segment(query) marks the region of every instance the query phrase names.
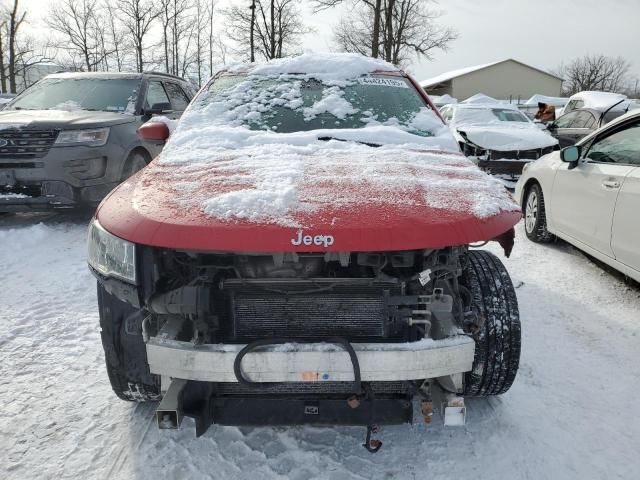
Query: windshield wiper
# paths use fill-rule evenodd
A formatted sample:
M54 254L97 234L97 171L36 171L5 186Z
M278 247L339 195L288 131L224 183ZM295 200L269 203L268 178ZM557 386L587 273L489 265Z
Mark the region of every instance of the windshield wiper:
M356 143L365 145L371 147L377 148L382 146L382 144L373 143L369 142L354 140L349 140L335 137L331 136L321 136L323 137L318 137L318 140L323 141L327 141L334 140L343 142L347 142L351 141Z

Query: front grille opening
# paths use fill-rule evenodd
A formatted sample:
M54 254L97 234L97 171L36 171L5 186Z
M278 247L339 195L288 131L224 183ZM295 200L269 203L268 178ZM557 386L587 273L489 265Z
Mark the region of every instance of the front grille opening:
M41 158L46 155L55 142L59 133L59 130L2 130L0 133L0 158L10 159L24 159Z
M241 286L237 288L229 288L226 295L228 322L222 322L231 326L230 336L236 341L249 341L261 338L280 337L308 340L339 336L355 341L378 340L394 336L389 327L390 312L386 299L391 295L399 295L400 287L396 284L346 285L340 284L324 289L316 287L316 291L292 282L291 284L278 284L276 289L270 284L261 285Z

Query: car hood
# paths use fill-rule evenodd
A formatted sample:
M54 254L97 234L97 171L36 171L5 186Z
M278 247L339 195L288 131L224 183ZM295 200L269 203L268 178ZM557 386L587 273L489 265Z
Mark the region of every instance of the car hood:
M117 125L115 124L127 123L135 121L135 117L127 114L111 112L75 110L74 111L56 110L10 110L6 111L0 111L0 130L10 128L47 129L77 129Z
M519 125L498 125L476 126L466 125L457 127L457 131L464 138L476 145L484 149L500 151L530 150L550 147L558 144L558 140L553 137L532 124Z
M349 142L316 142L309 145L271 144L229 149L192 150L189 155L172 155L176 149L168 149L147 167L115 189L97 210L97 220L111 233L135 243L168 248L205 251L261 252L375 251L435 248L492 239L510 230L521 218L520 209L500 182L481 172L474 164L458 153L399 146L372 147Z

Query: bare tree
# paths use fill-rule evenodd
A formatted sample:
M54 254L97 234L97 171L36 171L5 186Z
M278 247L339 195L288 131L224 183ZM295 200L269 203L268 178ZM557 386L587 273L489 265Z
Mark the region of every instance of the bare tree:
M197 0L160 0L159 4L162 29L162 41L164 49L164 63L166 72L183 76L193 63L197 63L197 52L192 52L192 45L198 41L196 37L200 34L200 42L204 34L198 29L204 27L204 18L197 19L199 9L204 9L204 3Z
M8 70L9 91L15 93L17 84L16 80L18 52L18 40L20 33L20 28L25 20L26 16L26 11L21 11L18 0L13 0L13 4L3 16L7 16L3 24L6 31L6 39L8 50L7 64ZM3 70L2 87L3 91L6 91L6 79L3 59L2 72ZM4 55L4 49L2 49L0 55Z
M124 27L128 32L132 41L136 54L136 69L141 73L144 69L144 51L145 41L155 21L161 13L152 0L118 0L117 4Z
M255 9L243 7L236 5L225 10L226 23L228 28L227 35L236 44L236 53L245 58L252 60L254 50L251 46L254 42L251 37L255 38L255 51L265 59L280 58L292 52L297 44L300 37L311 30L303 25L303 22L298 7L300 0L255 0Z
M94 71L103 59L103 53L98 53L101 49L99 48L101 35L100 31L103 30L103 23L99 16L99 8L97 0L62 0L51 8L46 22L51 29L63 35L66 39L59 43L59 47L67 51L72 56L76 55L80 57L87 71Z
M4 37L6 25L4 18L0 22L0 89L2 93L6 93L7 83L7 79L5 67L4 54Z
M111 54L115 57L116 67L119 72L123 70L126 66L130 57L133 44L129 39L126 32L123 28L118 16L118 9L112 3L107 2L105 7L107 12L106 17L106 31L111 47Z
M348 0L355 8L362 8L367 12L366 16L368 20L365 25L360 25L361 28L356 32L349 31L347 27L348 22L345 18L340 22L346 28L340 31L348 37L347 43L352 45L351 51L378 58L380 50L381 24L385 6L383 0ZM313 0L314 6L316 11L320 11L335 7L345 2L345 0ZM363 38L362 33L369 31ZM363 16L361 10L359 17Z
M39 63L52 61L55 52L52 52L49 43L42 44L39 40L32 36L28 35L22 35L16 43L15 67L16 87L16 91L27 88L40 77L30 78L29 71ZM18 86L18 80L22 83Z
M611 57L603 55L586 55L582 57L573 60L566 65L561 65L557 70L558 75L564 78L563 90L566 95L571 95L580 91L591 90L613 92L619 92L628 91L631 81L629 74L630 63L622 57Z
M431 59L434 50L447 50L450 44L458 35L453 29L439 25L438 21L443 12L432 8L433 0L382 0L382 9L378 20L376 20L377 12L366 2L361 2L365 5L355 5L350 15L340 21L334 30L335 41L341 50L366 54L369 50L378 52L378 57L397 65L406 66L414 55ZM377 37L378 49L372 48ZM379 30L374 31L377 25Z

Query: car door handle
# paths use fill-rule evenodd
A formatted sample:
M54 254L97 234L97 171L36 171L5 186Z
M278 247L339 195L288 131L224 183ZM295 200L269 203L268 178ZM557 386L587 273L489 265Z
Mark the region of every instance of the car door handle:
M620 182L612 180L606 180L602 182L602 185L606 188L616 189L620 187Z

